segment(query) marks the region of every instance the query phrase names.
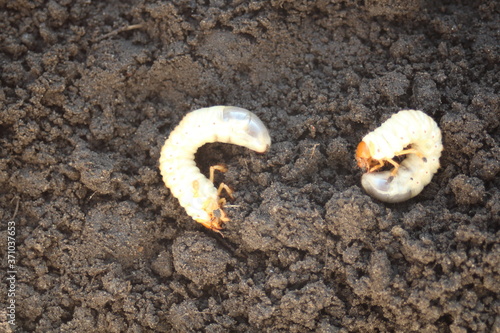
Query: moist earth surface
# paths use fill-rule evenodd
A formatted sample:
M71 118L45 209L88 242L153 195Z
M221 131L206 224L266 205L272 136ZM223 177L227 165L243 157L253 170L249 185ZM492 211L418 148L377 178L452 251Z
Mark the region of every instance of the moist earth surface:
M0 291L3 313L10 314L11 325L1 316L0 329L6 332L434 332L500 332L500 158L499 53L500 9L498 1L409 1L389 0L343 1L273 0L269 1L177 0L171 1L0 0L0 200L2 275L8 282ZM269 128L273 142L270 151L262 155L235 145L216 143L199 148L195 161L206 176L211 165L225 164L229 171L216 174L215 185L223 182L233 189L235 198L225 209L231 219L220 235L193 221L162 182L158 167L159 152L168 135L188 111L215 105L235 105L255 112ZM435 119L442 131L444 148L439 171L419 196L397 205L375 201L363 191L353 152L362 137L401 109L420 109Z

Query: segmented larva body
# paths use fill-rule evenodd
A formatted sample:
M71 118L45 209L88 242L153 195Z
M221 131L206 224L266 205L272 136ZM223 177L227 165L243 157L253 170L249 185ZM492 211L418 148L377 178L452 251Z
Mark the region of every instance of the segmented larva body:
M257 116L248 110L232 106L214 106L193 111L187 114L172 132L162 148L159 163L160 171L166 185L170 190L173 196L179 200L180 204L192 218L206 227L216 231L220 230L223 222L230 221L223 209L225 200L218 197L222 188L228 189L223 183L219 190L214 187L213 183L202 174L196 164L194 159L197 149L207 143L217 142L230 143L246 147L263 154L270 147L271 141L267 128ZM211 168L211 179L213 174Z
M379 127L364 137L358 146L356 153L356 158L360 167L364 168L368 171L362 177L362 185L366 192L377 199L386 202L393 203L405 201L419 194L430 181L440 166L439 160L443 149L441 132L436 123L433 119L421 111L415 110L404 110L395 114ZM392 171L374 172L383 166L387 161L395 167ZM395 163L393 156L407 155L401 164Z

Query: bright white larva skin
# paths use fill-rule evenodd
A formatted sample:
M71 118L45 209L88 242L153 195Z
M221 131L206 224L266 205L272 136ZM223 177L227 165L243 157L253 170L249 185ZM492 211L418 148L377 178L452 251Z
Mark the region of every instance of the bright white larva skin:
M386 202L393 203L405 201L419 194L430 181L440 166L439 161L443 148L441 132L436 123L433 119L421 111L415 110L404 110L395 114L379 127L364 137L362 141L366 143L374 160L392 159L396 153L402 151L409 146L422 154L423 158L411 153L406 155L396 174L391 181L390 171L365 173L362 177L362 185L366 192L377 199Z
M170 190L173 196L179 200L180 204L193 219L209 228L216 230L221 229L219 216L225 216L217 191L212 182L201 173L194 160L195 154L199 147L207 143L217 142L230 143L246 147L260 153L267 151L271 144L270 136L266 127L258 117L248 110L232 106L213 106L213 107L198 109L187 114L172 132L162 148L159 163L160 171L166 185Z

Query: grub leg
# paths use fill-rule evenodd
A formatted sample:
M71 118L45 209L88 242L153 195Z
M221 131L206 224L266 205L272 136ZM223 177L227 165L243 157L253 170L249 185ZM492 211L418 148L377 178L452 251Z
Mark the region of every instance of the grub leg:
M375 166L370 168L368 172L373 172L383 167L384 166L384 162L385 161L382 160L378 161L380 163L376 165Z
M220 196L223 190L225 190L227 194L228 194L231 199L234 199L233 195L234 191L227 185L223 183L221 183L217 191L217 195Z
M398 163L391 159L387 159L387 163L388 162L394 166L394 168L391 172L391 177L394 177L396 174L398 170L400 165Z
M413 148L409 148L411 149L406 149L399 152L395 153L395 156L399 156L408 154L412 154L412 153L416 155L421 158L424 158L424 155L420 152L417 150Z
M216 166L211 166L210 169L209 179L213 184L214 180L214 176L215 170L222 172L226 172L228 168L222 165L214 165Z

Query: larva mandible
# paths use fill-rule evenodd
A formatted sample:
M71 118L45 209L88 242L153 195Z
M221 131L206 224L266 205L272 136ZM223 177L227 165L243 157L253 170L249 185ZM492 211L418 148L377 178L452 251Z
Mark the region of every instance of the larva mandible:
M392 116L379 127L365 136L359 144L356 151L356 157L358 166L368 171L362 177L362 185L367 193L377 199L385 202L394 203L405 201L419 194L430 181L440 166L439 160L443 149L441 132L434 120L423 112L416 110L402 110ZM386 162L393 165L394 169L390 171L374 172L384 166ZM407 155L405 159L399 164L393 160L393 156Z
M201 174L194 160L195 154L199 147L207 143L217 142L230 143L246 147L260 153L266 152L271 144L271 139L267 129L260 119L253 113L245 109L232 106L213 106L213 107L198 109L187 114L172 132L162 148L159 163L160 172L166 185L170 190L173 196L179 200L180 204L193 219L208 228L217 231L221 230L223 222L230 221L223 209L225 202L220 196L220 192L225 188L231 195L229 188L223 184L217 190L213 184L213 170L226 171L221 165L210 168L210 180Z

